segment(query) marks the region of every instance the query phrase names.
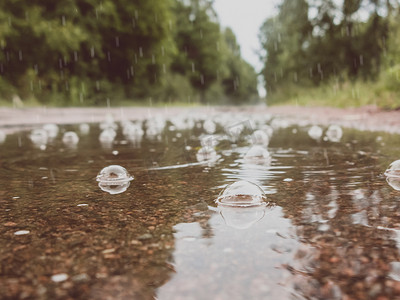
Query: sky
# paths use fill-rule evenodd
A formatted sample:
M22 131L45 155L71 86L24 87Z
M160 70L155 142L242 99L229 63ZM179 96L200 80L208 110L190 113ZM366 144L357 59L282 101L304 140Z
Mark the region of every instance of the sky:
M258 57L257 53L261 48L258 38L259 29L267 18L275 14L276 12L275 5L280 1L276 0L214 0L214 8L218 15L220 23L223 27L230 27L235 34L239 45L240 45L242 57L249 63L255 67L256 71L261 71L262 68L262 64ZM265 96L265 90L263 86L259 84L259 90L260 96Z

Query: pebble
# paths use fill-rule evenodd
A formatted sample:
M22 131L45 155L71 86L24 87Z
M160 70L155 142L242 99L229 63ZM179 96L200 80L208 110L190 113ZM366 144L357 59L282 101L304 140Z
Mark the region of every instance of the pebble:
M15 232L14 231L14 235L25 235L30 233L30 231L28 230L20 230Z
M51 275L51 280L54 282L62 282L68 279L68 275L64 273L59 273L61 274L56 274L52 276Z

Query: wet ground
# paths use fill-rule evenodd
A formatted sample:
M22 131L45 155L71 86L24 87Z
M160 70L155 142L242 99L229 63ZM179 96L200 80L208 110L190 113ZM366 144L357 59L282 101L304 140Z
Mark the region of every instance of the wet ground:
M99 124L90 122L90 134L80 133L79 124L62 125L57 136L46 143L32 143L30 130L11 130L0 146L0 299L383 299L400 299L400 192L389 185L383 173L390 163L398 158L400 143L399 135L387 133L345 129L339 143L322 138L314 140L308 134L311 123L264 116L256 118L250 114L215 116L216 128L211 140L218 156L204 161L196 155L201 146L199 140L205 132L203 115L165 117L161 111L159 115L150 117L163 125L160 133L150 135L149 121L136 122L144 131L143 137L126 138L118 122L117 136L112 143L99 143ZM218 207L215 200L225 186L239 180L247 180L259 185L266 192L268 205L260 207ZM109 165L122 165L135 179L115 194L110 194L99 187L96 176L100 170ZM254 140L248 137L265 124L272 125L274 131L268 147L270 159L262 162L244 159ZM64 131L76 131L79 137L78 145L64 144L62 138ZM115 192L118 187L112 185L109 190Z

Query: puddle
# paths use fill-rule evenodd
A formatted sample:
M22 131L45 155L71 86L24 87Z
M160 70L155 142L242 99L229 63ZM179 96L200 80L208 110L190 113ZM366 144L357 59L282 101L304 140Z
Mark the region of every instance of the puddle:
M399 266L400 258L400 198L397 171L387 171L392 177L383 174L391 163L397 160L400 140L397 134L363 132L334 126L295 125L289 120L269 118L257 120L257 125L251 124L247 115L232 117L222 115L203 118L178 116L171 121L160 116L144 121L116 123L111 119L100 124L50 125L7 134L0 144L0 285L4 297L101 299L109 297L152 299L288 299L396 298L400 296ZM256 185L237 194L229 194L219 205L216 201L225 187L234 186L244 180ZM106 166L124 166L98 175Z

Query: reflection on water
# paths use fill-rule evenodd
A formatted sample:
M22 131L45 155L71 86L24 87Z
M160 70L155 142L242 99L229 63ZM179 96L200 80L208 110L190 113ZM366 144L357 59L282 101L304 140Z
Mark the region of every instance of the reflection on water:
M53 137L42 128L8 134L0 145L0 287L3 298L84 299L297 299L394 299L400 297L400 196L396 179L383 174L389 163L398 159L399 136L319 127L309 137L311 125L297 126L290 119L221 114L212 116L185 115L169 121L161 115L142 122L132 120L120 125L110 116L101 124L58 126L59 132ZM265 192L264 201L273 204L242 207L219 205L214 202L223 188L242 180L253 182ZM121 165L130 173L135 175L135 180L100 180L97 187L96 176L99 170L111 165ZM74 148L64 143L62 132L74 132L79 139ZM198 154L201 147L211 147L217 156L213 155L199 161ZM256 160L246 158L255 143L259 145ZM111 133L104 147L99 138L104 131ZM56 127L48 125L49 132ZM269 160L259 163L258 158ZM323 131L328 139L322 139Z

